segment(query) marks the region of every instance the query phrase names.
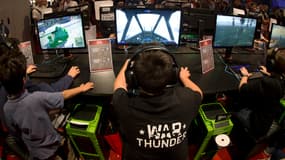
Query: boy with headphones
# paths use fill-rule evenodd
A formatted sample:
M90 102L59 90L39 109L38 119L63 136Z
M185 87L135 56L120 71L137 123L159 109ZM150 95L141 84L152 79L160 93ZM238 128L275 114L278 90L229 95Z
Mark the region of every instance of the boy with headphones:
M52 109L64 108L64 101L93 88L95 83L91 82L88 82L77 87L60 91L56 91L49 87L51 91L41 91L29 92L26 85L27 81L26 71L27 71L26 57L22 54L17 46L12 46L8 45L8 47L4 45L5 46L0 46L0 52L2 55L0 58L0 80L2 88L7 92L8 96L7 95L8 100L3 107L3 113L9 134L13 137L13 142L23 142L29 151L29 159L54 159L57 155L61 148L62 136L55 130L48 113ZM38 86L38 90L40 90L42 86Z
M190 80L190 73L187 67L182 67L179 69L173 56L168 52L166 48L159 46L153 46L149 45L141 48L135 53L133 57L125 62L114 82L114 90L112 103L114 107L115 113L118 119L119 129L123 144L123 153L122 158L125 160L141 159L162 160L186 160L188 156L188 130L191 123L198 113L198 109L203 97L202 91L194 82ZM175 85L179 79L184 86Z

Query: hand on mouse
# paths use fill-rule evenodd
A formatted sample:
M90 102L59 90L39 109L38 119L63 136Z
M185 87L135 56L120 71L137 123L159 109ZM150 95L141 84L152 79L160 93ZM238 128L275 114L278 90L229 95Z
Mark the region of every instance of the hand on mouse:
M272 75L266 70L268 69L264 66L259 66L259 68L260 72L261 72L269 76Z
M26 71L27 74L30 74L36 71L37 67L36 65L30 64L32 65L28 65Z
M72 66L69 71L68 74L70 76L73 78L75 78L80 72L80 70L78 66Z

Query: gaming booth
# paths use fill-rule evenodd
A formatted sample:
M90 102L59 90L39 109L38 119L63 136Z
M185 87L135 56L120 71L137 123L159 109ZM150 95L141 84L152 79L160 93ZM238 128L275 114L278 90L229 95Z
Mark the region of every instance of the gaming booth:
M205 95L204 101L199 112L200 116L197 120L198 125L204 126L200 145L194 159L199 159L209 153L208 144L219 134L230 134L233 125L228 114L228 106L224 106L216 101L217 95L237 92L239 81L239 68L245 66L251 71L256 71L259 65L267 65L267 48L273 49L277 48L281 49L285 47L285 27L277 24L272 24L269 45L262 43L260 48L256 47L257 18L244 15L223 15L207 9L181 8L161 8L157 9L151 8L115 7L107 5L99 10L106 15L101 15L102 24L111 28L102 29L104 37L95 37L103 40L96 43L96 47L91 47L93 39L87 39L88 29L82 12L69 12L45 16L42 20L36 22L37 36L40 46L40 53L33 53L33 60L39 69L29 76L35 82L53 82L66 73L70 66L75 65L79 66L81 73L74 81L73 86L92 80L95 82L95 88L88 92L76 97L70 103L73 112L67 119L65 127L66 132L79 156L89 159L104 159L102 136L109 118L110 105L113 89L113 81L127 58L131 58L136 51L137 46L147 43L158 43L166 47L174 57L178 65L188 67L191 72L191 78L202 90ZM208 38L212 39L214 69L202 74L201 55L199 41ZM92 66L103 65L93 74ZM115 33L116 38L106 38L110 33ZM280 58L280 53L273 56ZM105 54L99 54L98 50L103 52ZM87 143L91 148L86 148ZM95 75L96 79L90 78ZM93 103L98 100L97 104Z

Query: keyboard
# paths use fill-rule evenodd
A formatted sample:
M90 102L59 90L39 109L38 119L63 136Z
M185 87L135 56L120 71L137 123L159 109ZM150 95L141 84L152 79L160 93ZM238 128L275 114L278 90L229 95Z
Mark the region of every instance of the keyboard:
M264 76L262 72L261 73L256 65L245 64L243 65L231 65L229 66L229 70L233 73L235 77L239 80L242 78L242 73L241 75L240 68L243 67L247 67L245 68L249 71L248 72L252 74L249 78L249 79L253 79L260 78Z
M37 70L29 75L29 77L34 78L57 78L62 76L65 72L68 67L68 61L63 60L59 58L46 62L43 62L39 64L36 64L37 68Z

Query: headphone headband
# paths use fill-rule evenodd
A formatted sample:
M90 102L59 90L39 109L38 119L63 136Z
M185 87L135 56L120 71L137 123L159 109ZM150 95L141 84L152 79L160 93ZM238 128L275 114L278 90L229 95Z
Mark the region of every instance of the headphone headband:
M133 56L131 58L128 65L125 73L126 81L128 85L128 90L132 95L136 95L137 93L136 91L139 87L138 81L136 76L135 75L134 66L137 56L146 52L153 51L161 51L166 54L170 56L172 60L173 69L172 73L172 77L169 81L168 85L173 85L177 83L179 70L178 66L174 57L169 51L168 49L162 46L156 45L150 45L146 46L143 46L135 51Z

